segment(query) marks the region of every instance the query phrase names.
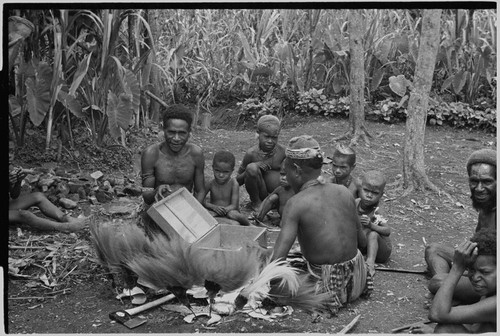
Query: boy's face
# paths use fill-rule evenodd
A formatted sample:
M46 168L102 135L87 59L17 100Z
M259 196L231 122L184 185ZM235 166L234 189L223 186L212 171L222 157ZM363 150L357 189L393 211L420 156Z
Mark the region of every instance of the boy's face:
M343 179L349 176L354 168L355 164L351 166L349 162L348 161L348 157L342 156L333 156L332 159L332 174L338 179Z
M479 255L475 261L472 268L469 272L469 278L474 291L481 296L488 296L495 295L496 293L497 280L496 275L496 256L484 255Z
M214 177L217 184L225 184L231 177L234 167L232 167L229 163L225 162L215 162L214 161L213 166Z
M259 147L262 151L267 152L268 152L272 151L275 147L278 141L278 138L279 132L276 132L270 133L266 131L259 131L258 135Z
M189 125L185 120L179 119L169 119L164 127L164 133L165 141L169 148L172 152L177 153L181 151L188 140L190 135L190 129Z
M383 194L384 188L383 186L374 184L373 182L363 180L362 183L361 190L359 191L360 201L365 208L368 207L373 206L378 204Z

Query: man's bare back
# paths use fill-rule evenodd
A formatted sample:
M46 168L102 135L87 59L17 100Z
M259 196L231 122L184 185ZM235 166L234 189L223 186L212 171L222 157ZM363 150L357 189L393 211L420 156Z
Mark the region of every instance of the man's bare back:
M357 252L358 232L361 232L361 226L356 214L354 198L349 190L339 185L328 183L314 185L298 193L287 201L282 220L282 242L288 241L290 235L297 236L304 256L309 262L316 264L333 264L346 261L355 257ZM276 250L275 256L287 255L289 249L285 245ZM336 200L332 207L332 202L326 202L323 200ZM280 237L275 246L280 246Z

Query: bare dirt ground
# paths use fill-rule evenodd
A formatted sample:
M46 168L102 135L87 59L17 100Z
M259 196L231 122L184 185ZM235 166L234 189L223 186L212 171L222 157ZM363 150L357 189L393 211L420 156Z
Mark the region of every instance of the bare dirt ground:
M225 317L217 324L207 328L203 320L190 324L185 323L181 314L157 307L143 314L149 322L133 330L110 321L108 314L113 311L132 307L129 300L118 301L101 267L96 265L87 230L73 234L50 233L30 231L25 228L9 227L9 246L20 246L25 248L9 249L9 258L31 261L18 272L25 277L9 277L5 279L7 310L6 323L9 333L280 333L337 333L357 315L361 315L352 333L390 333L392 329L427 318L426 275L378 271L375 276L375 291L368 300L361 299L348 305L336 317L315 319L309 314L296 310L291 315L271 322L252 318L247 315L237 314ZM415 193L402 197L402 165L405 124L390 125L368 122L368 128L374 136L371 147L366 147L362 144L357 147L357 166L353 174L358 176L367 169L378 169L384 171L389 180L382 206L393 232L391 236L394 248L390 261L384 266L412 270L425 270L424 243L437 242L453 246L472 235L477 216L470 203L465 163L471 152L484 147L496 148L496 135L479 131L457 130L445 127L427 127L425 145L425 160L429 179L452 197L434 193ZM214 118L211 131L196 131L191 140L205 150L207 179L211 176L211 161L214 153L221 149L231 150L240 162L244 153L255 141L254 133L249 127L234 131L235 119ZM333 149L332 134L336 136L346 131L349 123L346 119L303 119L297 117L286 120L279 142L285 145L292 136L303 134L314 135L326 153L331 154ZM158 140L150 133L131 135L132 155L123 154L118 169L105 166L102 160L91 161L92 154L80 161L79 169L91 172L101 170L104 174L125 175L139 182L136 161L140 149ZM80 202L74 213L93 213L100 221L112 220L121 217L107 215L103 204L91 205L87 202ZM41 163L35 159L36 145L31 144L20 156L20 165L32 168ZM49 270L58 275L56 284L45 283L39 278ZM76 168L75 162L67 160L61 165L69 171ZM249 199L243 187L241 191L242 205ZM130 197L137 205L140 201L140 197ZM41 246L41 249L30 249L25 246ZM86 155L81 149L80 156Z

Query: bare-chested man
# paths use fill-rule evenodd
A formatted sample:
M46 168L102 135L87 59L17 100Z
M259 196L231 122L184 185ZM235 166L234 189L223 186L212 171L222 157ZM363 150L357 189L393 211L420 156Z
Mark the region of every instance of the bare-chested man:
M258 211L263 200L274 190L280 185L280 170L281 164L285 157L284 147L278 144L278 138L281 126L278 117L271 115L266 115L259 118L257 124L258 144L250 148L245 154L238 172L236 179L240 185L245 184L245 186L250 198L252 210Z
M163 128L165 140L163 142L151 145L143 151L141 159L142 181L143 187L149 187L153 189L143 191L143 198L146 204L149 205L159 200L168 194L182 187L186 188L190 191L194 191L194 195L202 204L205 193L204 178L204 165L205 161L202 149L198 146L188 142L190 135L193 118L193 114L188 108L183 105L173 105L163 111Z
M285 168L287 180L296 193L286 204L282 219L282 227L273 250L273 259L286 258L291 247L297 237L302 253L308 264L309 271L318 280L318 291L325 292L332 294L334 312L345 303L356 300L363 293L367 294L369 287L367 281L371 279L361 253L357 247L366 245L366 237L362 231L360 222L356 211L355 200L351 192L345 187L326 182L321 176L321 171L324 155L321 151L318 142L308 135L292 138L286 151Z
M476 232L483 228L491 228L496 229L496 151L491 149L481 149L472 153L467 162L467 170L469 178L469 184L473 207L479 212L477 225L475 230ZM454 254L453 247L435 243L426 246L425 253L425 259L432 276L428 286L431 293L436 293L449 272L451 267ZM464 303L476 302L480 298L473 289L468 278L463 275L456 286L454 298Z

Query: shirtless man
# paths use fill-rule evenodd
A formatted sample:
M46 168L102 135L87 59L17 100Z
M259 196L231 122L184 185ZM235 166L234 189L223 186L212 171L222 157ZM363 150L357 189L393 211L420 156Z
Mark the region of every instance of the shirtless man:
M204 165L205 161L202 149L198 146L188 142L190 135L193 118L192 112L182 105L173 105L168 108L163 110L163 128L165 141L163 142L151 145L144 150L141 157L142 183L143 187L151 188L152 189L143 191L143 199L146 204L150 205L182 187L194 192L194 195L201 204L205 195L204 176Z
M330 178L330 182L343 185L350 190L355 198L359 198L359 190L361 186L360 180L350 175L356 166L356 154L354 150L350 147L340 144L337 145L331 158L332 172L332 177Z
M257 126L258 144L250 148L245 154L238 172L236 179L240 185L244 184L249 195L251 203L251 207L253 211L258 211L263 200L274 190L280 185L280 170L281 164L285 157L284 147L278 144L278 138L281 126L278 117L271 115L264 115L258 119Z
M496 151L489 149L482 149L472 153L467 162L467 170L469 178L469 184L473 207L479 212L477 225L475 230L476 232L483 228L496 228ZM454 253L453 247L435 243L426 246L425 253L425 258L432 277L429 283L428 288L432 293L436 293L449 272L451 267ZM473 289L467 277L463 276L460 280L456 287L455 294L455 299L465 303L475 302L480 298Z
M355 205L355 200L350 191L341 186L326 182L321 176L321 170L324 156L317 141L310 136L305 135L298 137L292 138L286 151L285 168L287 180L296 193L286 204L282 219L282 227L273 250L273 259L286 258L291 247L297 237L303 255L307 262L311 275L317 279L318 292L328 292L333 296L331 305L334 314L344 303L354 301L363 294L368 294L370 276L361 253L357 246L366 247L366 237L363 233Z

